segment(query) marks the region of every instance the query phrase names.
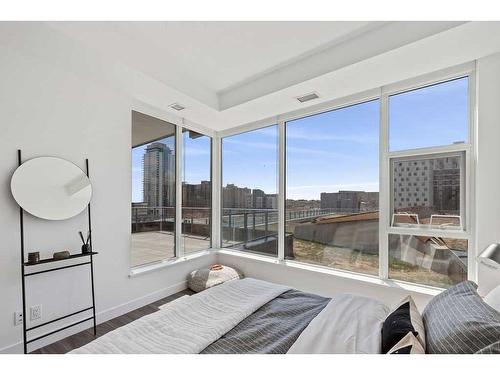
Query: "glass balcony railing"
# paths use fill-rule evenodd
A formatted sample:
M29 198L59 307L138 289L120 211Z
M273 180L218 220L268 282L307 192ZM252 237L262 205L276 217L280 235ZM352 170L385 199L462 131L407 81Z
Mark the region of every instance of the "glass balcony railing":
M132 233L152 231L174 231L175 215L175 207L132 207ZM207 207L182 207L182 216L183 234L196 233L203 232L204 235L209 235L211 216L211 208Z
M234 248L241 250L270 255L277 255L278 209L229 208L224 208L222 218L222 230L223 246ZM289 223L297 222L312 221L322 217L338 213L339 209L299 209L287 210L285 213L285 219L288 229ZM287 241L292 239L293 234L289 233L287 229ZM291 243L286 249L293 251Z
M154 231L164 231L173 232L175 225L175 207L132 207L132 233Z

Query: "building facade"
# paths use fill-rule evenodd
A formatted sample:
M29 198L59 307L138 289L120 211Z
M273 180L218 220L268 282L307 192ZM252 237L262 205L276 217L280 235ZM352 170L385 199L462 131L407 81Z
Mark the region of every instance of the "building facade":
M201 181L201 184L188 184L184 182L182 188L183 192L182 199L182 203L183 207L210 207L211 197L211 181Z
M232 208L263 209L277 209L277 194L268 194L260 189L250 189L245 187L241 188L233 184L227 184L223 189L223 208Z
M153 142L147 146L143 159L143 201L150 207L173 207L175 204L175 156L170 148L165 144L158 142Z
M248 188L241 188L233 184L227 184L223 189L223 207L228 208L252 208L252 203L251 190Z
M320 196L320 205L322 209L333 209L339 212L350 213L373 211L378 210L379 194L378 192L352 191L346 191L340 190L339 192L331 193L322 192Z
M393 191L394 195L393 202L395 211L404 211L414 207L431 208L435 211L450 214L459 214L460 206L460 157L444 157L431 159L417 160L400 160L393 163Z

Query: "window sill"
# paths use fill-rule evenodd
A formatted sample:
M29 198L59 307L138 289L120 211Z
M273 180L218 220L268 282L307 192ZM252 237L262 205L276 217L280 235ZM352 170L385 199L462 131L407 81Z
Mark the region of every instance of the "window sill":
M282 263L276 258L278 257L256 254L252 253L234 249L230 248L222 248L220 249L215 249L217 254L221 254L234 255L244 258L247 258L256 260L269 263L278 264Z
M205 250L195 253L187 255L181 258L174 258L147 265L136 267L130 270L129 277L134 277L152 272L157 270L182 264L188 261L213 254L222 254L244 258L251 259L255 261L275 264L279 266L300 269L349 279L361 282L393 288L402 289L411 292L431 296L435 296L445 289L389 279L382 279L376 276L358 273L351 271L330 268L322 266L303 263L291 260L285 260L281 261L273 257L248 253L242 251L225 248L221 249Z
M173 258L141 266L134 267L130 269L129 277L134 277L155 271L163 268L170 267L187 262L188 261L213 254L213 251L209 250L203 250L198 252L184 256L181 258Z
M392 288L402 289L411 292L430 296L434 296L442 292L445 289L389 279L382 279L376 276L358 273L351 271L330 268L322 266L303 263L290 260L285 260L281 261L275 258L254 254L249 254L241 251L228 249L219 249L216 253L251 259L256 261L276 264L281 266L316 272L349 279Z

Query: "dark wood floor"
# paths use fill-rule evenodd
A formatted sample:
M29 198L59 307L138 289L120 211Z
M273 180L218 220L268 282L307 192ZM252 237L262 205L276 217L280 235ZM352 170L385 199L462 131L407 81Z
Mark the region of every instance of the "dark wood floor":
M172 301L184 295L191 295L194 293L189 290L185 290L172 295L130 312L126 314L105 322L101 324L97 325L97 336L93 336L93 328L88 329L44 347L34 351L31 353L38 354L63 354L82 346L111 331L117 328L125 325L143 316L150 314L159 310L159 306Z

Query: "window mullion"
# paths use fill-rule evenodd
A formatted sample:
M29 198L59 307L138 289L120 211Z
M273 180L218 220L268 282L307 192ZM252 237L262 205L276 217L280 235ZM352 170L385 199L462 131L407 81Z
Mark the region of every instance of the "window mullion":
M279 144L278 149L278 189L278 260L284 260L285 256L285 237L286 233L285 228L286 223L285 220L285 204L286 200L285 193L285 160L286 156L285 143L286 143L285 136L285 125L284 121L279 121L278 126L278 140Z
M476 159L478 147L477 146L477 114L476 97L477 93L476 88L477 83L475 69L469 75L468 99L469 113L469 127L468 131L471 148L465 152L466 173L465 190L465 204L466 230L470 235L469 239L468 260L468 279L473 281L478 282L478 264L476 251L480 250L478 247L476 232L476 213L473 209L475 206Z
M390 177L389 168L388 145L389 140L388 121L388 95L382 95L380 102L380 126L379 149L379 230L379 277L382 279L388 279L389 257L388 230L390 207L390 185L389 181Z
M175 143L176 156L175 159L175 170L176 172L175 183L175 253L176 257L180 258L184 256L184 250L182 238L182 191L183 169L183 148L182 150L183 143L182 132L183 128L180 126L176 126Z
M222 206L221 202L222 192L222 186L221 173L222 169L221 148L221 139L219 135L216 135L212 141L212 248L218 248L222 247L221 238L221 230Z

